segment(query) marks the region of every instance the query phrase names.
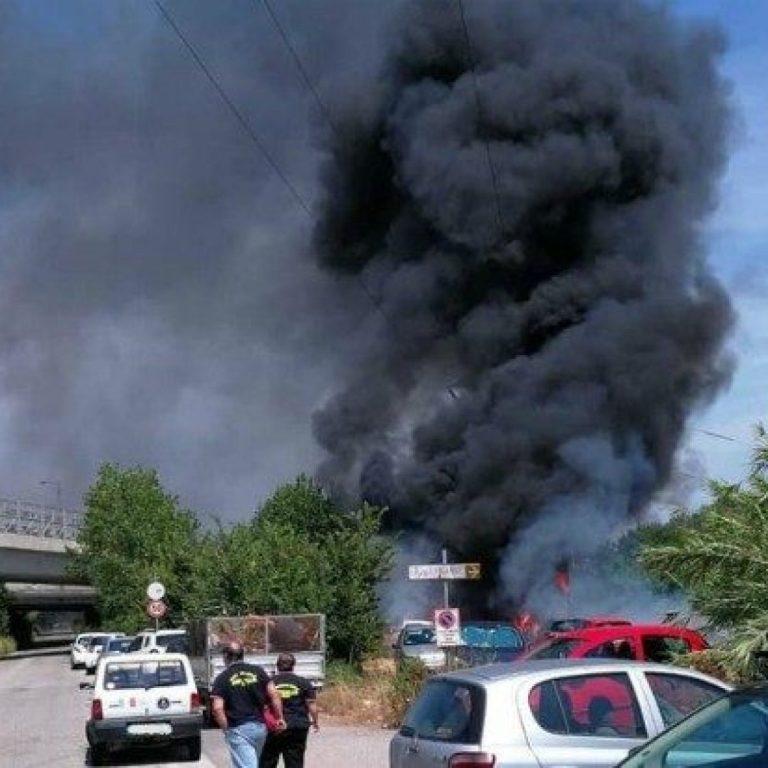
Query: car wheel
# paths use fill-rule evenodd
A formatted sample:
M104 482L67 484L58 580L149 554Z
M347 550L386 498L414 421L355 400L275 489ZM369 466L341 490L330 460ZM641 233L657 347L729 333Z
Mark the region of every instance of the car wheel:
M185 740L182 749L182 757L187 760L196 762L200 760L202 752L201 736L199 734L198 736Z
M91 746L89 750L88 763L92 766L101 766L107 764L107 750L102 746Z

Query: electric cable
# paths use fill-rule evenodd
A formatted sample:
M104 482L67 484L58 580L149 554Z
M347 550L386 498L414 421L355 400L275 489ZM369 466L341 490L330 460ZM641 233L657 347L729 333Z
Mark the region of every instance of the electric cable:
M248 121L229 96L213 74L191 42L183 33L169 12L160 0L153 0L156 6L170 27L185 47L198 67L209 81L251 141L255 145L262 156L290 193L294 199L307 215L311 216L311 210L295 186L282 170L279 165L258 136Z
M457 0L458 8L463 32L468 64L472 81L479 129L482 121L483 113L471 40L465 12L463 0ZM502 237L505 230L499 191L497 175L493 160L490 143L487 137L483 137L486 153L486 158L494 196L499 233Z

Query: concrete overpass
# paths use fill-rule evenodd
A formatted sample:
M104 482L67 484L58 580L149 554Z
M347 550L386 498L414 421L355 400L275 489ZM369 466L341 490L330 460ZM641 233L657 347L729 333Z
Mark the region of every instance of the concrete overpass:
M52 645L69 642L79 627L87 626L93 621L96 593L92 587L76 583L67 571L70 550L77 550L76 535L82 523L82 513L24 502L0 499L0 583L4 588L8 601L10 630L21 648Z
M82 513L69 510L57 509L20 501L0 500L0 582L23 582L41 584L67 584L73 581L67 574L67 549L77 549L76 536L82 521Z

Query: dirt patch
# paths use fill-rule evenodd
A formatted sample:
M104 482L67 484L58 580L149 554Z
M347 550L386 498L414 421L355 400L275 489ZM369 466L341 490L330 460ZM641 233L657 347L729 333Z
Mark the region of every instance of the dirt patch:
M390 657L365 661L359 674L352 676L348 674L329 681L318 697L318 704L324 718L338 724L386 728L398 728L406 710L425 682L428 672L420 662L412 660L397 665Z
M323 718L327 718L336 724L353 725L362 725L378 727L390 727L390 693L392 675L372 675L364 674L357 681L349 682L330 683L318 695L318 705Z

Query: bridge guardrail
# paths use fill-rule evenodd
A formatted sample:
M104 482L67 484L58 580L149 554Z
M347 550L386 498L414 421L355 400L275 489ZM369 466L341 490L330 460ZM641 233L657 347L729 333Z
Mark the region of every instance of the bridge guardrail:
M83 512L57 508L25 501L0 499L0 533L7 533L68 540L75 540L83 521Z

